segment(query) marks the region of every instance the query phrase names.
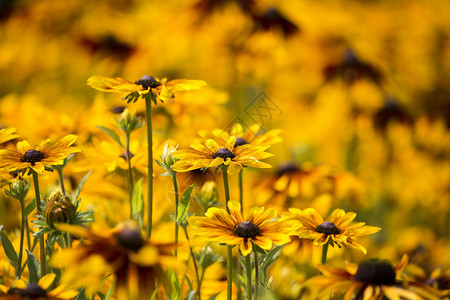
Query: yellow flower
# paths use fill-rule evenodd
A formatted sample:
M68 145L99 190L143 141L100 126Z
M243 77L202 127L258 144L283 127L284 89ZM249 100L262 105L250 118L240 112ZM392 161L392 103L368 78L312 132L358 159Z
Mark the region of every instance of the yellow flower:
M0 144L2 144L6 142L14 139L20 137L19 135L15 133L17 128L9 127L7 128L0 129Z
M290 220L276 220L277 212L274 208L264 210L264 207L255 207L251 209L249 215L245 219L241 213L241 207L239 202L233 200L228 202L229 214L225 209L215 208L209 208L204 217L191 217L187 220L193 228L194 235L200 235L205 242L215 242L224 243L230 245L239 245L242 255L247 256L252 250L254 244L265 250L270 250L273 244L280 245L291 242L290 235L295 233L295 229L299 227L300 223Z
M112 269L116 277L116 290L118 299L148 299L154 290L158 281L165 282L164 270L165 266L176 267L176 260L170 255L169 250L173 248L171 244L158 244L152 243L143 239L140 231L133 223L121 223L114 229L104 232L89 230L80 227L62 223L57 225L58 229L62 231L68 232L75 236L85 238L84 243L74 248L66 249L52 258L52 265L59 267L67 267L65 271L67 273L66 278L77 278L78 269L82 269L87 264L91 264L93 260L88 258L97 257L102 258L102 263L96 263L101 267L103 266L103 262ZM86 284L98 286L99 282L95 283L91 282L82 282ZM89 287L89 291L95 291L95 288ZM92 265L90 269L96 269ZM83 280L83 278L78 278L78 280ZM94 273L98 271L93 270Z
M7 288L0 285L0 293L1 299L6 300L24 300L28 299L53 300L63 300L74 299L78 295L78 291L71 289L64 285L60 285L55 288L51 290L47 291L52 284L56 277L56 274L52 273L43 276L37 283L30 283L26 284L23 280L16 280L13 288Z
M402 299L409 299L413 300L427 299L434 300L441 299L438 292L431 288L417 282L408 280L402 276L402 272L408 262L408 258L405 254L399 263L393 266L389 262L384 260L372 259L362 262L358 265L352 264L347 262L345 270L322 265L317 266L323 275L313 277L305 283L312 288L319 290L324 299L330 299L331 294L345 293L344 300L348 300L352 299L359 300L376 300L384 298L395 300ZM355 298L351 297L355 294Z
M93 88L104 92L131 93L123 99L130 101L136 102L138 98L147 94L152 93L162 102L174 98L174 92L202 89L201 88L207 85L205 81L199 80L193 80L179 79L168 81L166 78L160 79L146 75L134 83L132 82L118 77L114 78L102 76L91 76L86 83Z
M219 144L226 144L227 140L232 136L236 136L235 147L244 145L246 144L262 146L271 145L281 142L283 140L280 136L281 130L277 129L271 130L264 133L262 127L258 124L254 124L250 126L245 130L243 128L241 124L237 123L231 128L229 132L220 129L216 129L211 132L207 131L200 131L199 133L204 139L209 138L217 140Z
M326 245L329 241L332 246L335 242L338 246L343 245L353 248L360 249L365 255L367 251L362 245L355 241L355 237L370 235L377 232L382 229L378 227L368 226L363 222L353 222L356 216L356 213L352 212L345 213L345 211L341 209L335 209L327 219L325 222L322 217L314 208L308 208L303 210L292 208L284 215L299 221L304 225L298 230L298 236L301 238L313 240L314 245L319 246Z
M52 144L49 138L43 141L32 148L28 142L24 140L17 143L17 151L5 149L0 149L0 169L5 169L9 171L14 171L22 169L32 168L35 172L40 173L44 171L46 167L49 167L63 164L63 160L72 153L79 152L81 151L75 147L70 147L75 141L78 138L74 135L68 135Z
M236 136L231 136L222 148L215 140L211 139L206 140L204 145L202 144L192 144L190 149L179 150L173 154L176 158L181 159L172 166L172 170L179 172L185 172L202 168L212 168L224 165L228 166L228 174L233 175L239 173L243 166L246 166L260 168L272 168L269 164L259 161L274 155L264 151L271 146L252 146L248 144L237 147L234 147L236 140Z

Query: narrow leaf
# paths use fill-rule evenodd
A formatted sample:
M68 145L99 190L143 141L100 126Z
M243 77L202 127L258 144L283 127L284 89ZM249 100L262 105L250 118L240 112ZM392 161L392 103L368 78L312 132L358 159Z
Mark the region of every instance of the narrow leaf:
M261 264L261 269L263 270L267 269L270 265L278 259L281 253L281 251L284 246L285 245L280 245L282 246L278 246L273 249L265 256L264 260Z
M97 127L105 132L117 142L120 146L124 147L122 143L118 134L114 131L113 130L103 126L97 126Z
M37 258L32 253L27 250L26 249L27 255L27 263L29 271L30 281L32 283L38 283L39 280L41 276L40 268L40 264Z
M90 170L83 178L80 182L77 188L74 193L72 198L72 202L76 202L83 187L86 181L93 170Z
M12 244L9 239L3 231L0 231L0 238L2 242L3 248L7 257L8 257L10 261L17 270L18 267L18 256L14 249L13 245Z
M141 178L136 184L133 189L132 198L132 216L137 220L140 227L141 228L142 228L144 213L144 205L143 194L142 183L143 179Z
M194 184L192 184L184 193L180 200L178 207L178 214L176 222L180 225L185 219L187 215L190 205L191 196L193 188L194 188Z
M25 207L24 212L24 217L27 217L36 207L36 199L34 199Z

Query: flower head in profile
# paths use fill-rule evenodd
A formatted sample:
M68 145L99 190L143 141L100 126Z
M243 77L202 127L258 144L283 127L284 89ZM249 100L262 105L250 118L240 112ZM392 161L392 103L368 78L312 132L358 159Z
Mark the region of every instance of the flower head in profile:
M426 299L435 300L440 299L439 292L430 287L420 283L406 279L402 273L403 270L408 263L408 258L405 254L399 263L394 266L386 260L372 259L362 262L358 265L346 262L346 266L345 270L322 265L317 266L323 275L313 277L305 283L312 288L319 290L324 299L330 299L331 294L338 294L345 293L345 300L355 299L356 300L368 300L389 299L393 300L404 299L409 299L413 300Z
M54 288L49 288L52 286L57 274L51 273L44 276L37 283L30 283L26 284L23 280L20 279L15 281L14 287L8 288L0 284L0 298L4 300L25 300L30 299L63 300L74 299L78 295L78 291L71 289L64 285L60 285Z
M313 240L314 245L321 246L329 243L333 246L335 242L339 247L342 245L361 250L365 255L368 251L354 239L357 237L374 234L382 228L367 225L363 222L353 222L357 214L353 212L346 213L343 209L335 209L325 221L320 214L314 208L308 208L303 210L292 208L286 214L287 217L300 221L303 225L298 231L298 236L301 238Z
M236 142L236 136L231 136L227 141L224 146L220 146L214 139L207 139L204 144L192 144L190 149L179 150L172 155L179 159L172 167L172 170L179 172L185 172L202 168L214 168L223 165L228 166L228 173L232 175L239 173L243 166L246 166L260 168L271 168L270 165L261 161L261 160L272 156L274 155L264 151L271 146L252 146L248 144L237 147L234 146Z
M191 217L187 220L193 228L193 233L202 237L205 242L217 242L232 245L240 245L241 253L246 257L252 250L254 244L265 250L270 250L273 244L280 245L288 243L291 241L290 237L301 224L292 220L284 220L276 219L277 214L276 210L271 208L266 210L262 207L256 207L252 208L246 219L241 213L241 207L239 202L233 200L228 202L228 210L213 207L208 209L204 217Z
M161 79L151 76L146 75L141 78L133 83L133 82L117 77L116 78L101 76L91 76L87 82L88 86L101 91L107 92L128 93L124 98L128 103L137 101L141 97L151 96L152 101L157 105L157 98L162 102L173 98L175 92L201 89L203 87L207 86L206 82L201 80L193 80L179 79L167 81L166 78Z
M116 228L106 231L98 231L90 230L77 226L61 223L57 225L58 230L68 232L74 236L84 238L83 244L75 247L66 249L52 258L52 265L59 267L67 267L62 279L63 281L84 280L78 276L79 269L85 273L87 263L94 273L106 265L104 277L110 269L115 274L117 299L149 299L156 286L157 282L165 283L164 271L166 266L176 267L176 262L169 252L174 246L170 244L156 244L143 239L141 232L134 223L126 222L119 224ZM100 282L79 282L88 286L86 291L95 291ZM92 266L92 257L101 258L98 266Z
M13 171L30 168L38 173L42 173L47 168L54 166L63 164L66 157L75 152L80 152L80 149L76 147L71 147L77 138L75 135L68 135L53 143L48 139L44 140L32 148L26 140L17 143L17 151L6 149L0 149L0 169L5 169L8 171Z
M213 130L212 132L208 131L200 131L199 134L204 138L211 138L217 140L219 144L225 144L231 136L236 136L235 147L236 147L248 144L257 146L261 146L272 145L280 142L283 140L280 136L282 130L276 129L265 132L262 127L258 124L254 124L250 126L244 130L241 124L235 123L229 131L218 129Z

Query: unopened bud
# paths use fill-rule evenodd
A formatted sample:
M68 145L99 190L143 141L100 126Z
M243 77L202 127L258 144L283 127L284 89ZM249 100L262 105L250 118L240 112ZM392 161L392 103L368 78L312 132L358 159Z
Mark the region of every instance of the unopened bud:
M117 123L119 127L120 128L125 132L130 133L135 130L141 127L142 127L143 123L141 121L140 117L136 116L136 112L134 111L130 111L129 109L125 109L121 114L119 119L117 119Z
M68 223L72 222L75 218L76 212L76 208L69 197L65 195L62 195L59 191L55 191L49 196L49 200L44 211L44 215L48 224L53 227L55 223Z
M5 192L8 196L12 197L21 201L24 199L28 192L30 188L31 184L26 181L22 179L14 179L9 185L9 190L5 190Z
M161 158L164 166L167 170L171 170L172 165L177 161L179 160L171 154L177 151L178 144L177 146L170 146L170 143L167 143L164 148Z
M200 197L201 201L205 207L210 207L217 203L219 198L219 193L217 187L217 185L215 181L207 181L202 187L200 193Z

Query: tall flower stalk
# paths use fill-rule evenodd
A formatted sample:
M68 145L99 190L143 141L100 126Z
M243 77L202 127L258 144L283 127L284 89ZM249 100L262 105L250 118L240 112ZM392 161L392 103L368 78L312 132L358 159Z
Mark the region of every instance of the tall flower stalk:
M46 263L45 244L44 235L40 235L39 238L40 254L41 272L41 276L44 276L46 273ZM41 206L41 202L40 195L39 186L38 175L34 170L30 171L32 172L35 190L36 203L37 209L38 214L41 215L43 214Z
M227 299L230 300L232 299L232 271L233 267L232 264L233 260L232 255L232 246L228 245L227 246ZM227 212L229 213L228 203L230 200L229 188L228 179L228 166L224 164L221 166L222 174L226 202Z
M31 184L24 180L20 180L16 179L9 185L9 189L4 192L9 196L19 200L21 209L21 217L20 240L20 245L18 258L18 262L16 272L16 277L20 279L22 272L22 265L24 242L25 230L27 226L27 219L25 213L25 198L30 188Z

